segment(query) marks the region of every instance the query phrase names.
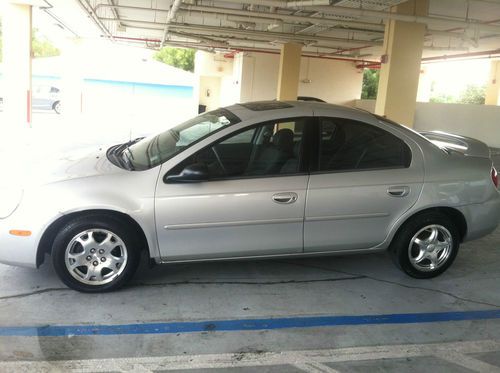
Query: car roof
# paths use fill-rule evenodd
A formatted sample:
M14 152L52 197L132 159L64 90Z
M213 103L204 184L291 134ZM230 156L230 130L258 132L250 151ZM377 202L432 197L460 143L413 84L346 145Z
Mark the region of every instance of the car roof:
M309 101L285 101L270 100L266 101L258 101L235 104L224 108L232 112L243 120L254 118L257 116L266 115L273 116L278 113L286 117L286 112L290 111L295 113L299 110L303 109L305 113L309 113L310 111L323 113L328 112L328 115L347 117L357 117L371 115L367 111L345 106L321 102Z

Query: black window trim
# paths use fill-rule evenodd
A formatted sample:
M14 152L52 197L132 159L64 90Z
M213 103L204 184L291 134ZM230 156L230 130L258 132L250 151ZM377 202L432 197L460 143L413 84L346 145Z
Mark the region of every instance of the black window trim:
M205 182L235 180L270 178L282 177L305 176L310 175L311 156L313 152L312 150L306 159L305 156L307 147L311 150L312 147L308 145L314 137L314 133L317 132L317 128L319 122L316 116L311 115L309 116L299 116L271 119L263 122L255 123L230 133L210 143L189 156L180 161L169 169L164 175L162 179L164 184L171 184L167 181L167 177L170 176L170 172L187 159L197 153L205 150L215 145L214 144L222 142L231 137L239 134L248 130L269 124L273 124L302 119L307 119L308 127L310 128L308 136L304 136L305 130L303 134L303 138L302 149L300 156L299 164L301 169L295 173L268 175L252 175L244 176L222 177L201 181L199 182Z
M316 150L312 149L312 162L310 162L311 167L309 171L310 175L334 174L360 172L381 171L390 170L407 169L411 167L413 159L413 153L409 144L403 139L381 127L373 125L373 124L350 118L326 116L322 115L323 116L317 116L316 125L316 139L317 143ZM319 170L320 164L320 152L321 134L321 119L329 119L333 120L338 119L343 119L352 120L368 126L373 126L392 135L404 143L409 152L410 158L408 166L396 166L372 168L347 169L343 170Z

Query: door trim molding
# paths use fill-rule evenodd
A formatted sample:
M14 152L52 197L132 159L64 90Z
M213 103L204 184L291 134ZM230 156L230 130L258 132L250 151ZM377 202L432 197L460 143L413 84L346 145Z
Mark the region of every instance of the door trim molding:
M303 218L286 218L282 219L255 220L238 221L220 222L195 223L166 225L163 229L170 230L193 229L212 228L231 227L240 226L259 225L276 224L299 223L303 223Z
M327 216L311 217L307 217L305 218L305 222L317 222L322 221L343 220L356 219L371 218L386 217L390 215L389 213L366 213L368 214L363 214L343 215Z

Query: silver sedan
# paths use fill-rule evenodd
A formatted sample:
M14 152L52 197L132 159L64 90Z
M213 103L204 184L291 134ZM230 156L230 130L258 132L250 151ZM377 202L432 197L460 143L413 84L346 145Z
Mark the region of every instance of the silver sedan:
M49 171L34 172L22 187L5 189L0 193L0 262L37 268L50 255L57 273L65 284L74 289L87 292L109 291L124 285L134 274L142 251L155 263L175 263L192 261L288 257L375 252L388 249L397 265L411 277L428 278L442 274L454 261L461 242L476 239L493 231L500 220L500 197L497 171L492 167L488 146L476 140L437 132L421 134L370 113L323 103L270 101L234 105L203 114L157 135L102 149L81 158L64 158Z

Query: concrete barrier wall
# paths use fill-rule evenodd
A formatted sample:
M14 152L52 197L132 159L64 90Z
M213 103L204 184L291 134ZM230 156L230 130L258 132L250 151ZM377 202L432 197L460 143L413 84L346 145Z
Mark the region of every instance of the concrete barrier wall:
M500 147L500 106L480 105L451 104L431 103L424 103L418 102L416 108L414 129L418 131L423 131L436 130L458 134L475 138L484 142L491 147ZM375 100L358 100L354 103L356 107L373 112L375 107Z

